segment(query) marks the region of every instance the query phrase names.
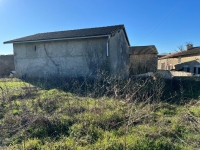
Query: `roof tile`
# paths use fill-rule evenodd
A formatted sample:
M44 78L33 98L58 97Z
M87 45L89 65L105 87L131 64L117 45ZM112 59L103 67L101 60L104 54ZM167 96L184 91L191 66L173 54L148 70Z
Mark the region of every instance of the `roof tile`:
M124 28L124 25L116 25L114 26L98 27L94 28L90 28L80 29L72 30L60 31L54 32L40 33L16 39L4 42L4 44L9 43L26 42L36 41L49 40L63 39L72 38L76 38L87 37L94 36L109 35L119 30ZM129 39L126 36L127 40Z
M147 46L133 46L129 48L129 54L139 55L140 54L158 54L158 52L155 46L154 45L151 45Z
M198 55L196 54L200 55L200 47L195 47L191 48L189 50L185 50L180 52L176 52L162 57L158 59L174 58L183 56L184 57L190 56L193 55Z

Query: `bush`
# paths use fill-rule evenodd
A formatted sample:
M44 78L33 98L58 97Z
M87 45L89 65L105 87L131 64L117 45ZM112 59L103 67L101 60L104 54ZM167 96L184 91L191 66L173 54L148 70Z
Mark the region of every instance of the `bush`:
M31 125L30 123L28 130L27 128L27 133L33 138L35 137L40 138L51 137L56 138L56 136L65 135L69 135L69 129L70 127L73 123L71 119L69 118L62 118L58 116L50 120L48 118L44 117L38 117Z
M90 124L90 125L86 123L82 123L78 124L74 124L71 128L70 133L70 137L72 138L81 145L85 145L95 143L98 139L102 137L102 131L99 129Z
M174 143L173 143L167 139L153 140L147 139L149 138L143 138L145 139L140 139L136 141L136 143L128 147L130 148L127 149L136 150L173 150L171 149L176 150L180 150L182 149L178 146L174 145Z
M29 139L29 140L25 142L25 148L23 149L30 150L40 150L41 148L41 143L42 145L41 141L35 138L33 139Z

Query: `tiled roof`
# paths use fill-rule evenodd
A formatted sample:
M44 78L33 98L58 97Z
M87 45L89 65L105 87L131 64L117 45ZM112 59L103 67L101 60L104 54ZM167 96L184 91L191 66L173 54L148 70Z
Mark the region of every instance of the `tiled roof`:
M81 38L88 37L110 35L121 29L124 29L125 35L126 33L124 25L115 25L113 26L100 27L92 28L79 29L73 30L60 31L54 32L40 33L24 37L8 41L4 42L4 44L9 43L20 43L27 42L40 41L57 40L67 39L74 38ZM129 42L128 39L127 34L126 37L128 42Z
M174 58L183 56L182 57L192 56L195 55L200 55L200 47L193 47L188 50L185 50L180 52L176 52L165 56L158 59Z
M154 45L151 45L147 46L133 46L129 48L129 54L139 55L140 54L158 54L158 52L155 46Z

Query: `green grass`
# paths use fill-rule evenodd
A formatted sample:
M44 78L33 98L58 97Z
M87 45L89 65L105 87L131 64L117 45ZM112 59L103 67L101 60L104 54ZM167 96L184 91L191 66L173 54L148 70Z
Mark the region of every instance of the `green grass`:
M88 94L84 97L60 88L53 88L48 90L37 88L30 84L17 79L0 79L0 85L3 89L3 94L0 99L0 149L10 150L15 149L38 150L42 149L49 150L63 150L67 149L72 150L104 149L109 150L118 150L122 149L139 150L167 150L172 149L176 150L183 149L187 150L200 148L200 101L197 99L180 105L180 104L164 101L153 101L149 102L145 101L140 102L132 101L127 101L121 97L117 98L114 96L105 96L93 97Z

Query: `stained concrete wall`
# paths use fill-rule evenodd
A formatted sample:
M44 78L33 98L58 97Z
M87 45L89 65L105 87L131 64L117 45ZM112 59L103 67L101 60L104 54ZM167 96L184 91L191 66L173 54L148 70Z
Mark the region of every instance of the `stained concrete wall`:
M128 77L129 75L129 47L128 42L127 40L123 29L122 29L116 33L112 36L110 37L109 42L109 52L110 70L110 75L113 76L124 77Z
M59 41L55 41L27 43L20 43L14 44L14 50L15 58L14 56L15 64L16 76L21 78L22 77L40 78L59 77L73 77L88 76L92 77L97 76L101 71L107 69L105 68L107 60L106 54L107 44L107 38L94 38L92 39L86 39Z
M10 72L13 71L14 71L14 56L12 55L0 55L0 77L4 77L10 75Z
M129 74L129 53L128 55L129 46L127 40L125 36L124 30L120 30L109 38L108 37L96 38L78 39L74 40L56 41L41 42L21 43L14 43L14 53L16 76L21 78L24 77L38 78L61 77L97 77L102 76L102 72L107 72L109 75L114 76L127 77ZM108 43L108 49L106 48ZM107 54L107 49L108 51L108 57Z
M133 75L141 74L149 72L155 72L157 69L157 54L145 54L135 55L131 54L130 57L130 74Z
M22 43L14 43L14 53L16 76L21 78L22 77L40 78L57 77L78 77L82 76L87 77L99 77L102 72L108 72L108 74L112 76L125 77L129 76L129 57L128 50L129 46L123 30L121 30L108 38L109 37L100 38L82 39L59 41L38 42ZM108 57L107 54L107 43L108 45Z

